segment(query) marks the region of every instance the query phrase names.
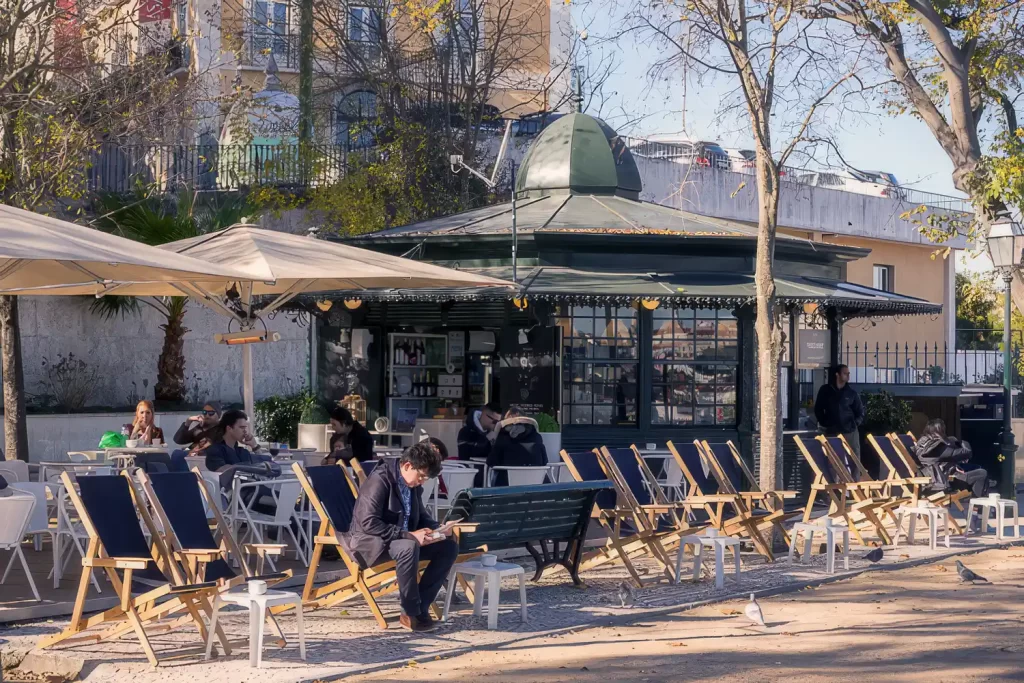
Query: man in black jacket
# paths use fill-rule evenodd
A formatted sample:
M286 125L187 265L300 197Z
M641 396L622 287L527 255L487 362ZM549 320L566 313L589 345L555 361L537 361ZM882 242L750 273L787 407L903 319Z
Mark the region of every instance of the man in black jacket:
M826 436L844 436L856 455L860 456L860 446L859 427L864 421L865 411L858 392L849 384L850 372L847 365L841 364L834 369L830 383L821 387L815 400L814 409L818 425Z
M399 624L413 631L427 631L434 626L429 610L458 555L458 544L450 537L451 531L442 527L440 535L433 532L439 529L438 523L430 517L422 501L422 484L440 473L441 457L436 447L427 441L409 446L398 461L376 467L359 491L349 531L341 539L346 549L362 567L370 567L389 560L395 560L402 613ZM429 563L421 578L417 581L418 567L421 560Z
M477 458L487 459L491 453L492 445L497 435L495 428L501 417L501 410L495 403L490 403L480 408L473 410L468 414L464 425L460 430L457 437L458 447L458 459L464 461Z

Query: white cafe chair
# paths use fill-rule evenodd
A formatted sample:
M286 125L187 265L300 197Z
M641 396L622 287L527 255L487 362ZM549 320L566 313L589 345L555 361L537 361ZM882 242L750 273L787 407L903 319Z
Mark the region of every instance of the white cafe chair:
M507 472L508 482L508 486L522 486L539 485L544 483L550 473L550 468L547 466L495 466L490 469L491 485L493 486L496 479L496 472L501 471Z
M36 497L31 494L19 491L0 499L0 549L13 551L2 578L0 578L0 584L5 583L15 559L19 560L27 578L33 594L36 601L42 601L22 550L21 545L31 521L37 504Z
M459 465L445 461L442 468L439 478L444 483L447 495L443 498L439 494L436 498L436 509L448 509L451 501L457 492L466 489L472 488L478 472L478 468Z

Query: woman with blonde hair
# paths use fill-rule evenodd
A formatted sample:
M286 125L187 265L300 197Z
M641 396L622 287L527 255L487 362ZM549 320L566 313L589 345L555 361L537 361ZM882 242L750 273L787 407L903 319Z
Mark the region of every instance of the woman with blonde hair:
M161 428L154 425L154 421L155 413L153 403L148 400L141 400L137 405L135 413L135 417L130 429L129 439L136 440L145 445L152 445L154 441L162 443L164 438Z

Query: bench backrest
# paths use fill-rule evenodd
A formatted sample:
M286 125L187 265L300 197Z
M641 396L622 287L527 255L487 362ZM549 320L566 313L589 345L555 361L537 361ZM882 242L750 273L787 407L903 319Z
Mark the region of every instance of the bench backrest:
M548 541L569 541L585 538L596 496L613 488L612 482L599 482L569 483L514 487L474 488L460 491L452 501L447 520L457 520L478 525L476 530L459 533L460 553L481 549L494 550L517 547L529 542Z

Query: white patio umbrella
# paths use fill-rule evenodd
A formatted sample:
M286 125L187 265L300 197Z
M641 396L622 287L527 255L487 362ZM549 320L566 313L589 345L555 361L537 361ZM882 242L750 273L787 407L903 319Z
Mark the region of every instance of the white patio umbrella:
M199 299L209 307L237 321L244 331L259 323L260 317L278 309L302 293L393 289L490 288L516 289L511 282L309 237L261 229L243 224L205 235L162 245L157 249L205 262L212 266L233 268L244 275L233 282L199 279L192 282L156 282L122 283L99 290L94 286L62 289L61 294L107 294L149 296L172 296L186 293ZM243 344L243 395L247 412L251 415L254 405L251 346ZM253 298L267 296L269 301L257 308Z
M171 253L120 237L83 226L0 204L0 294L45 294L60 295L74 292L90 294L116 289L124 282L148 282L177 294L176 282L201 282L210 287L222 286L247 275L236 267Z

